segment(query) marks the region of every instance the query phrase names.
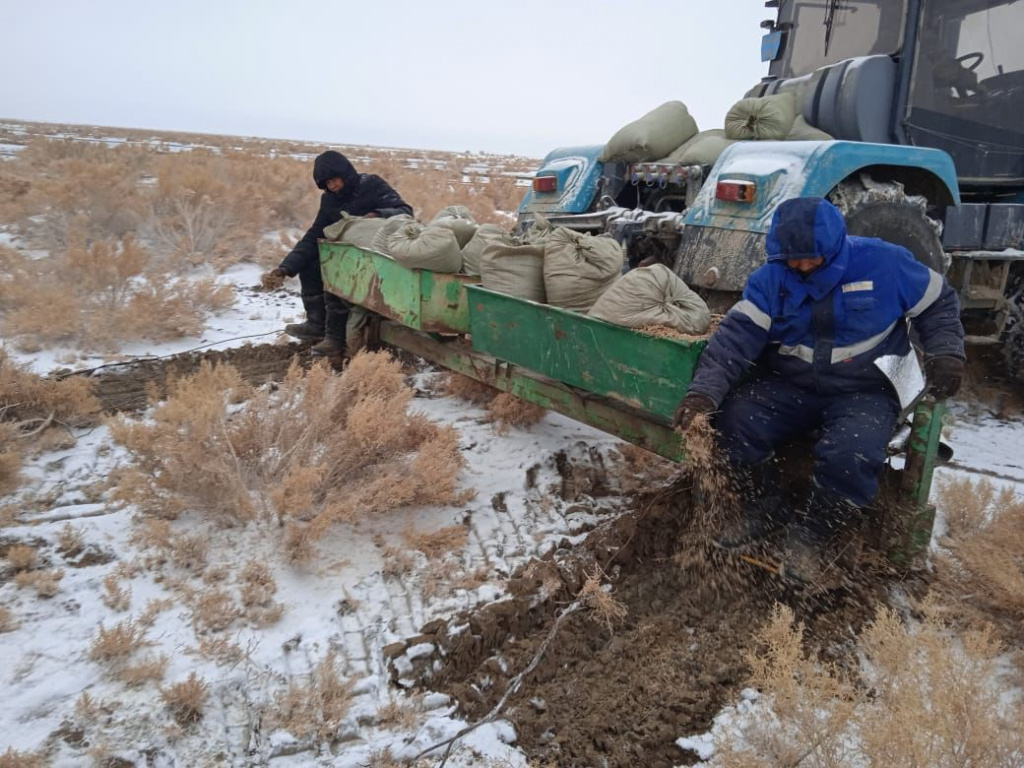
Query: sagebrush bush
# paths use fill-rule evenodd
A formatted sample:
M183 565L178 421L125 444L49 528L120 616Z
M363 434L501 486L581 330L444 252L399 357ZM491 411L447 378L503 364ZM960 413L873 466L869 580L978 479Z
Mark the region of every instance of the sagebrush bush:
M252 390L231 367L204 367L196 374L173 384L167 401L156 405L147 423L120 419L111 422L113 438L127 448L133 467L121 475L115 494L154 516L171 520L189 508L223 524L256 521L292 524L286 536L296 549L319 538L335 522L352 522L410 505L447 504L456 499L457 479L464 462L454 429L433 424L422 415L406 411L414 392L405 384L400 363L385 352L358 354L340 376L323 362L305 371L295 362L277 389Z
M354 682L341 678L335 650L331 650L313 669L305 682L292 681L287 689L276 697L275 708L268 715L273 726L284 729L299 739L314 735L321 739L329 739L333 737L349 712L352 701Z
M1000 647L986 627L957 636L943 623L933 605L925 604L921 623L906 626L891 608L880 608L873 624L858 637L863 660L859 680L833 666L819 662L804 648L804 629L787 606L778 606L760 635L763 650L747 657L752 669L751 682L765 694L771 706L758 706L748 718L739 721L739 731L726 730L715 742L719 750L713 765L744 766L756 764L826 766L967 766L1017 767L1024 758L1024 736L1019 727L1024 711L1005 685L1000 685Z
M987 480L954 479L941 484L938 502L945 516L948 532L936 563L940 589L949 597L948 605L972 621L989 621L1002 629L1006 640L1018 650L1024 650L1024 499L1010 487L998 490Z
M197 722L202 718L209 695L209 685L192 671L186 680L169 686L161 691L161 697L177 723L183 726Z

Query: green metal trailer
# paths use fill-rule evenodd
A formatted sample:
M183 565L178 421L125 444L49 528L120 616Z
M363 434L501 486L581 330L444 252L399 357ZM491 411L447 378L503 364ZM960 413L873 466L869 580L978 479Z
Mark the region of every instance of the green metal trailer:
M614 435L676 462L686 462L685 439L671 427L674 411L689 386L706 342L655 337L577 313L484 289L475 277L408 269L388 257L345 244L320 241L320 257L325 289L371 313L371 339L409 353ZM905 560L926 551L935 511L927 504L938 452L944 404L924 401L917 406L903 467L894 486L899 517L883 524L897 535L885 537L894 560Z

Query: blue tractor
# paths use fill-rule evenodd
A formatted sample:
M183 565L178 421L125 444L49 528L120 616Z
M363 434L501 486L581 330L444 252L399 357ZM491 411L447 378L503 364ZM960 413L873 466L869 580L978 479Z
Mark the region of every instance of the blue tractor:
M1013 0L768 0L777 18L763 22L762 59L770 64L768 74L747 96L793 95L805 121L835 138L829 141L745 141L731 145L711 166L658 163L600 163L601 145L556 149L545 158L519 210L520 226L526 229L540 213L554 224L616 237L625 247L630 265L655 260L668 264L720 312L737 300L750 273L764 262L764 241L775 207L794 196L826 196L845 213L850 234L879 237L909 248L921 262L946 274L960 295L969 344L1001 346L1010 375L1024 381L1024 47L1019 41L1024 28L1024 3Z

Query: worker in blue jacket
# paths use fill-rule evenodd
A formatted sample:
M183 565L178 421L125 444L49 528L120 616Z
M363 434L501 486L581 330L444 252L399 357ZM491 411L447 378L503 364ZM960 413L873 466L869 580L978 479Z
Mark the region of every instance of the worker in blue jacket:
M750 276L741 301L732 307L703 353L691 387L676 412L675 426L685 432L697 414L713 414L721 448L745 482L748 498L741 521L718 538L720 546L735 549L765 537L787 522L774 469L774 449L792 438L817 429L820 435L815 447L814 486L810 499L787 529L783 573L797 581L812 582L823 574L825 548L857 511L875 500L884 459L902 407L908 407L925 386L908 331L911 323L924 353L927 386L937 399L953 396L961 385L965 368L964 334L957 295L941 275L918 262L908 250L878 239L848 236L842 214L829 202L820 198L794 198L779 205L766 240L767 262ZM751 369L755 377L740 383Z

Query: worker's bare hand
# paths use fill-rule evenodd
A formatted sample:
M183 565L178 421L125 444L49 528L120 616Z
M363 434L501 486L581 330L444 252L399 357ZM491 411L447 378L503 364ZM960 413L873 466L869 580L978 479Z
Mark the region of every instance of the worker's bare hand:
M378 218L379 214L375 211L371 211L371 212L364 214L364 218Z
M264 290L270 291L280 289L284 284L285 278L289 276L285 270L280 267L265 273L261 276L261 285Z
M707 415L713 413L716 409L716 404L708 397L699 393L691 392L684 397L677 409L673 421L673 425L677 432L682 433L687 432L697 416L702 414Z

